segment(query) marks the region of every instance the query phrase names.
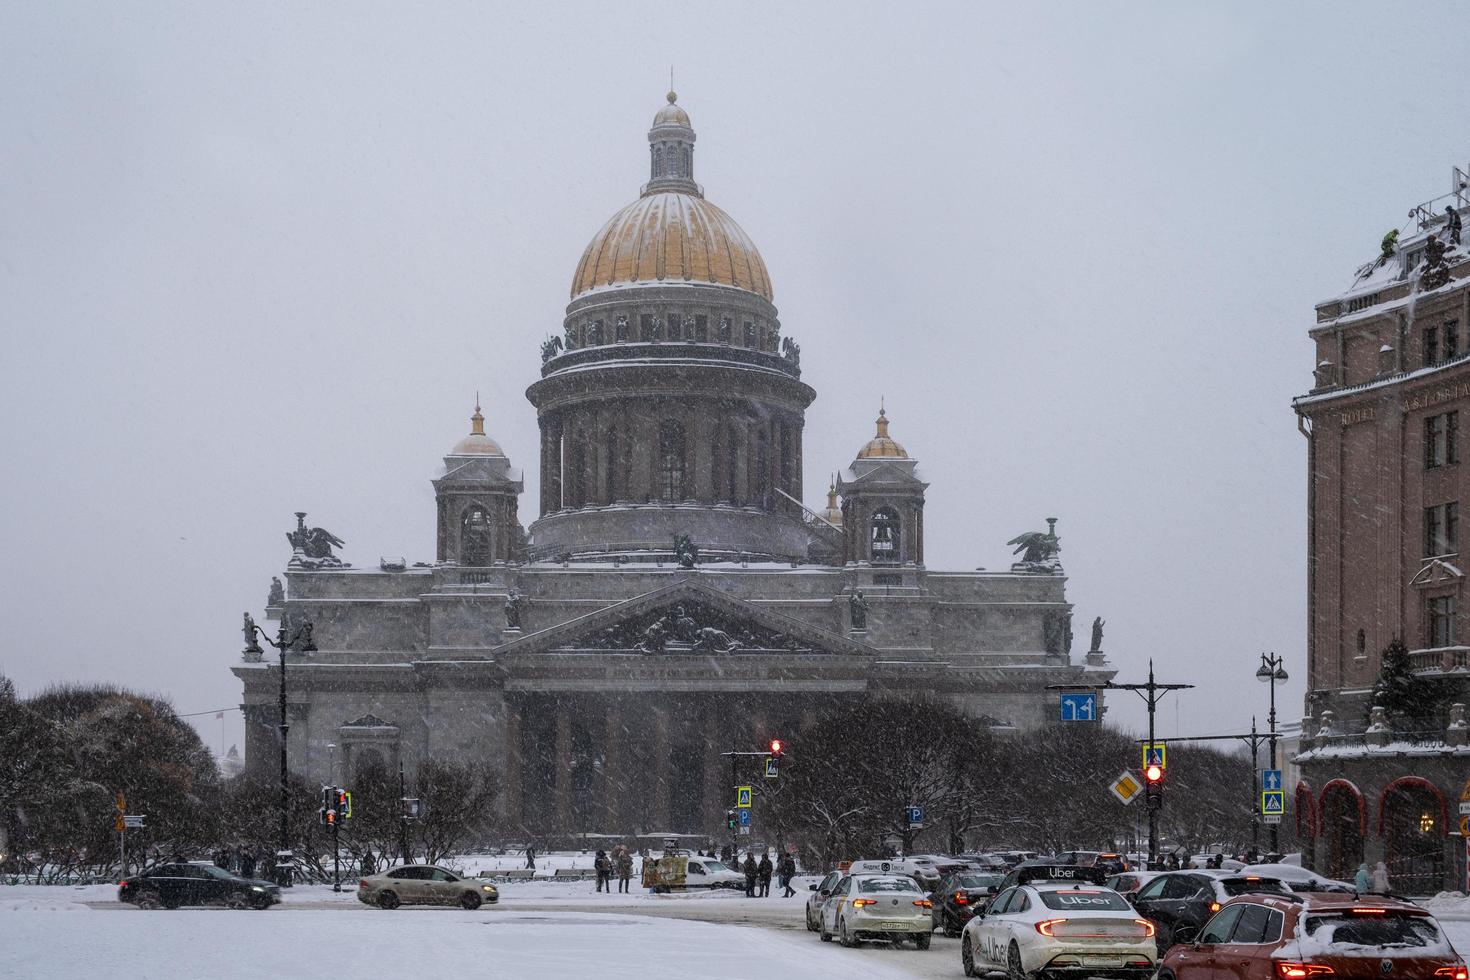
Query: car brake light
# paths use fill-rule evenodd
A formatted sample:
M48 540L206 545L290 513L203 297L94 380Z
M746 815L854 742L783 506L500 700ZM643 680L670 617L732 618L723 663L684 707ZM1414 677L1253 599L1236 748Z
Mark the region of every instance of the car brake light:
M1449 966L1436 969L1435 974L1436 977L1448 977L1452 980L1466 980L1470 976L1465 965L1459 966Z
M119 887L126 887L130 884L125 878L119 882Z
M852 900L852 906L855 908L860 908L868 905L872 905L876 903L875 899L856 898Z
M370 887L369 882L365 879L360 879L358 884L360 888L366 888Z
M1044 920L1036 923L1035 928L1041 934L1048 937L1054 937L1054 928L1058 925L1065 923L1067 920L1063 918Z
M1144 938L1152 938L1156 933L1156 927L1151 921L1143 919L1135 919L1134 922L1145 929L1145 934Z
M1209 906L1209 911L1212 913L1218 912L1222 905L1218 902L1211 902Z
M1356 907L1350 910L1348 914L1386 914L1387 909L1381 908L1364 908Z
M931 900L925 899L914 900L912 904L917 907L932 908L933 904Z
M1278 961L1276 967L1278 976L1287 980L1301 980L1309 977L1330 975L1336 972L1329 966L1318 964L1296 962Z
M955 892L954 900L956 905L968 905L968 897L966 892L962 891Z

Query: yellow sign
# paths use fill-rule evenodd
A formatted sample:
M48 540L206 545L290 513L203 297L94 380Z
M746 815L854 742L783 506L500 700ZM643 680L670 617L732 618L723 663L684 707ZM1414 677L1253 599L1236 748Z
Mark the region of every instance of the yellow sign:
M1127 804L1141 792L1143 787L1131 773L1125 772L1116 779L1109 787L1114 796L1119 799L1122 803Z
M1157 766L1161 769L1167 769L1166 754L1166 744L1160 743L1158 744L1144 744L1142 748L1143 768L1147 769L1151 766Z
M748 785L746 786L738 786L736 789L736 807L743 809L751 808L752 792L752 787Z
M115 821L115 831L120 833L125 831L126 827L123 817L118 815Z
M1466 801L1470 801L1470 780L1467 780L1461 794L1460 799Z

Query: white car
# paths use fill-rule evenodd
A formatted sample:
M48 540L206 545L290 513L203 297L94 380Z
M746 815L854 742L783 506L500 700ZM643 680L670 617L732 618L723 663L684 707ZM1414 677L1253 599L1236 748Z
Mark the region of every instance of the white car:
M966 976L974 977L993 972L1005 972L1010 980L1064 975L1148 978L1155 972L1157 954L1154 925L1141 917L1123 897L1093 880L1046 880L1045 874L1059 869L1042 866L1026 870L1019 883L1001 892L984 912L969 921L962 932L962 965Z
M688 858L685 888L722 888L743 889L745 885L745 875L736 872L714 858Z
M836 935L844 947L860 946L865 939L885 940L896 944L904 939L912 939L919 950L929 949L932 937L932 902L912 877L902 874L853 873L841 880L823 905L819 926L820 938L827 943Z
M1296 892L1335 892L1351 894L1357 893L1353 883L1329 879L1297 865L1281 864L1257 864L1242 868L1237 874L1274 878L1278 879Z
M823 906L830 895L846 874L841 871L833 871L822 878L820 882L809 885L809 890L813 893L806 899L805 918L807 930L814 933L819 930Z

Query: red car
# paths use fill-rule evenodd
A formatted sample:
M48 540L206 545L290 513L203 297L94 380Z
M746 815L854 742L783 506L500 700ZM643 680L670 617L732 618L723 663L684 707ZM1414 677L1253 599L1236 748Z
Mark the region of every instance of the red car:
M1176 943L1161 960L1157 980L1307 980L1311 978L1354 980L1467 980L1467 967L1431 914L1411 903L1382 896L1354 896L1324 893L1303 897L1243 896L1226 903L1197 933L1183 928L1176 933Z

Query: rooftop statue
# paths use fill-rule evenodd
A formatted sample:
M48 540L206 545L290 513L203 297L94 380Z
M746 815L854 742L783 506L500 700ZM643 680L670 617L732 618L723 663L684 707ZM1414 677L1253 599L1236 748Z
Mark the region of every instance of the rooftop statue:
M541 344L541 355L543 364L559 354L564 346L561 337L550 336Z
M283 585L280 579L276 576L272 576L270 589L268 595L267 606L272 607L282 606L285 602L285 593Z
M1096 617L1092 626L1092 631L1090 651L1095 652L1101 651L1101 646L1103 635L1103 628L1106 622L1100 617Z
M297 555L293 555L293 563L314 567L320 565L341 566L345 564L333 553L333 549L342 547L345 542L328 531L320 527L306 528L304 521L307 512L296 512L298 524L295 530L287 534L288 539Z

